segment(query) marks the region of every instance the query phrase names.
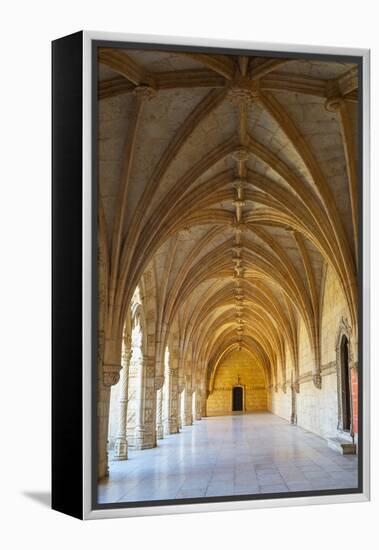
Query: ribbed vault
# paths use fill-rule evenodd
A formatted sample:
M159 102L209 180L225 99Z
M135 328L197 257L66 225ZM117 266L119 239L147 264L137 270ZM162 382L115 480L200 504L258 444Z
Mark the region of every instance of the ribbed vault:
M303 322L313 355L313 370L316 376L320 368L320 320L325 267L334 271L345 297L354 331L357 323L357 175L356 165L357 75L355 66L336 62L129 50L105 48L100 50L99 91L99 115L101 122L99 141L99 254L101 265L100 292L103 299L104 373L116 371L124 327L130 312L131 296L140 285L147 319L154 342L148 353L154 353L157 375L163 375L164 353L174 340L184 375L191 378L193 387L212 388L214 374L221 359L233 349L246 349L263 368L269 387L286 381L285 361L291 361L295 381L298 376L299 324Z

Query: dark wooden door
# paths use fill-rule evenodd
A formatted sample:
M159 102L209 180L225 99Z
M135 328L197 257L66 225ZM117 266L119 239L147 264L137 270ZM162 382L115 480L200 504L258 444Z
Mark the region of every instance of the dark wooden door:
M342 403L342 419L343 429L347 431L351 429L351 392L350 383L349 360L349 354L348 341L346 337L344 336L341 343L341 381Z
M243 388L239 386L237 386L233 388L232 411L243 411Z

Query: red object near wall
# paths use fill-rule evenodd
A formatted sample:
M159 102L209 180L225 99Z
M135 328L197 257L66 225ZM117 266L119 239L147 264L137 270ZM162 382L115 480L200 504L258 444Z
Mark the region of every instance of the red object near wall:
M358 378L357 373L355 369L351 369L351 378L352 400L353 422L353 429L354 433L358 433Z

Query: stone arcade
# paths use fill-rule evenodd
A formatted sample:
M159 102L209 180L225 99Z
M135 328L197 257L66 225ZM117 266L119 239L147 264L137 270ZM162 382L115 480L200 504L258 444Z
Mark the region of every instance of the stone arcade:
M98 478L103 481L112 468L127 468L131 452L136 462L159 445L165 452L191 437L201 445L205 427L213 443L233 432L261 447L263 456L270 453L270 435L290 442L297 433L299 445L314 433L314 452L324 447L330 456L350 460L335 453L355 453L357 445L358 332L357 279L358 238L357 141L357 67L336 62L112 49L99 50L99 208L98 219L99 315L98 392Z

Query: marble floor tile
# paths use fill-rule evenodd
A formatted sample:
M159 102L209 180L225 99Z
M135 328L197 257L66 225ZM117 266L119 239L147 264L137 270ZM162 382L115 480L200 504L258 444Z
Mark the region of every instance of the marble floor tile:
M157 448L140 451L129 450L129 458L125 461L110 461L110 476L98 484L98 503L126 502L219 496L223 496L346 488L357 486L357 456L341 456L328 447L326 442L320 437L290 424L283 419L269 413L257 413L241 415L205 418L190 427L184 427L179 434L171 435L159 441Z

